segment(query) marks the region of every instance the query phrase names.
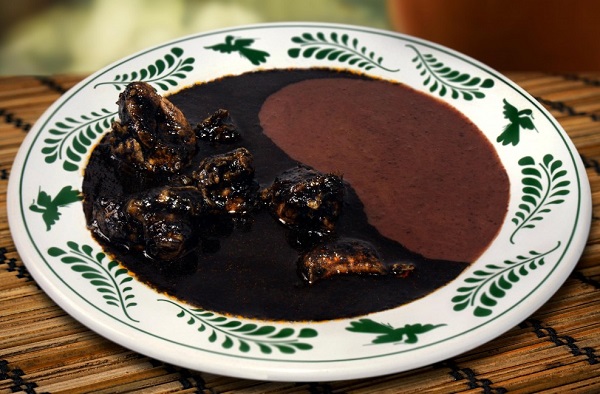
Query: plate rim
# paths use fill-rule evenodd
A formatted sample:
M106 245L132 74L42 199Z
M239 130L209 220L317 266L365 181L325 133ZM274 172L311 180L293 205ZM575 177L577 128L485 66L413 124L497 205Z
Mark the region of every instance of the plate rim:
M25 230L38 256L45 260L27 227L24 211L26 205L21 203L21 195L23 176L22 168L28 160L32 148L40 134L55 113L86 86L102 75L147 53L185 41L232 32L269 28L326 28L358 31L411 41L449 54L473 65L500 80L536 107L559 132L560 137L567 148L574 165L578 170L577 175L578 189L581 197L578 202L578 221L583 224L572 231L569 241L571 247L564 250L560 258L561 262L571 253L576 261L585 247L591 224L591 217L583 215L583 211L588 210L591 205L591 193L583 165L574 154L578 152L566 132L554 117L538 102L523 89L500 73L470 57L438 44L403 34L374 28L343 24L312 22L279 22L239 26L184 36L137 52L119 60L86 77L53 103L36 122L23 142L13 162L7 194L7 202L9 225L15 246L25 265L41 288L62 308L93 331L132 350L130 342L125 345L120 341L128 339L117 328L98 322L77 305L68 300L61 299L60 289L39 270L36 264L28 261L31 257L26 244L19 236L13 236L12 229ZM560 267L557 263L548 274L525 296L530 301L526 308L521 302L497 314L491 319L483 321L480 325L449 338L444 338L429 344L388 354L341 360L309 360L304 362L317 365L318 376L314 375L315 371L298 371L288 367L299 360L275 360L287 363L276 373L265 373L263 379L268 380L304 381L325 379L330 380L352 379L397 372L392 365L384 370L381 366L370 368L364 373L344 374L348 363L360 360L387 357L431 346L461 337L469 332L496 321L509 312L514 315L513 309L525 309L530 315L547 301L562 285L567 276L562 280L553 282L553 287L548 297L531 298L548 279ZM227 364L214 368L203 367L205 371L217 373L225 375L256 379L264 370L250 368L240 375L237 370L233 376ZM172 364L181 365L180 359L170 358L159 351L155 352L137 349L132 349L158 359L168 358ZM491 335L481 337L479 341L472 341L464 351L468 351L500 335L495 330ZM109 315L100 308L85 299L85 301L101 312L136 331L141 331L152 336L153 334ZM44 263L64 285L77 294L70 285L62 280L49 263ZM338 368L322 369L322 363L346 364ZM504 322L502 333L514 326L514 321L500 320ZM239 355L218 354L229 359L245 358ZM248 358L258 363L270 363L274 360ZM18 173L18 183L13 174L15 165L19 166ZM576 233L585 233L586 237L581 236L575 240ZM19 219L13 216L17 205ZM431 364L427 361L415 367ZM196 370L198 366L185 365ZM205 352L211 352L206 349L195 349ZM573 263L568 273L576 267ZM174 341L179 346L187 346ZM160 336L161 340L169 340ZM438 362L440 357L434 357ZM448 356L458 355L454 353Z

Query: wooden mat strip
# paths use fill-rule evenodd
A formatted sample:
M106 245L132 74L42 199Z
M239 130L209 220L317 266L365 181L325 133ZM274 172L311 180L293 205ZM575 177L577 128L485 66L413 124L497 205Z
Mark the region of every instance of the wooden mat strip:
M586 165L593 193L593 224L586 250L574 272L553 298L529 318L497 339L464 354L428 367L383 377L336 382L308 383L283 383L255 381L225 377L174 367L127 350L91 332L60 309L35 285L14 248L7 223L5 193L12 160L28 131L49 105L81 79L74 76L0 78L0 214L0 393L85 392L161 392L333 393L415 392L432 391L470 393L539 392L600 392L600 74L571 75L567 76L536 73L513 73L508 76L527 90L554 115L571 137Z

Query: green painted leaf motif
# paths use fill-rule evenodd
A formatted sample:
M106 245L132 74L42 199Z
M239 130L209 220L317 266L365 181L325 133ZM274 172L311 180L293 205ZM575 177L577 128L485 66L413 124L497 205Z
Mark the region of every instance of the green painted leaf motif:
M444 63L431 54L423 54L414 46L410 44L406 46L410 48L417 54L412 60L419 73L424 79L423 84L431 93L435 93L441 97L449 97L453 99L463 99L467 101L471 101L475 99L481 99L485 97L484 89L488 89L494 87L494 81L489 78L485 79L452 69Z
M511 145L515 146L519 144L520 140L521 132L525 130L536 130L533 120L533 111L530 109L525 109L519 110L505 99L503 101L503 115L509 122L504 128L501 134L495 140L503 145Z
M245 323L239 320L219 315L202 309L192 308L185 308L170 300L164 299L158 299L158 301L169 303L179 308L177 317L186 320L189 325L198 324L197 332L207 333L209 343L219 342L222 348L227 349L237 348L240 352L247 353L251 351L253 345L264 354L270 354L276 350L285 354L292 354L298 351L307 351L313 348L312 344L299 340L317 337L319 332L311 328L306 327L299 330L290 327L280 328L268 324L260 325L253 323Z
M57 194L54 198L40 188L37 197L29 207L31 211L42 214L42 218L46 226L46 230L50 231L51 227L58 221L61 215L59 209L82 199L81 193L78 190L74 189L70 186L64 186Z
M366 47L360 44L358 39L352 38L346 33L339 35L336 31L327 35L321 31L314 34L310 33L303 33L302 35L292 37L291 41L299 46L288 49L288 55L292 58L313 58L317 60L330 61L344 63L361 68L365 70L369 70L377 67L383 70L391 72L396 72L400 69L389 69L382 65L383 61L383 57L377 55Z
M45 157L45 162L51 164L58 161L62 161L63 167L66 171L78 171L83 160L97 138L110 128L112 122L116 119L117 113L106 109L99 110L87 115L82 115L78 118L67 117L61 121L55 123L48 131L51 137L44 139L44 145L41 150L42 153Z
M518 163L521 167L522 179L522 190L521 201L512 219L516 227L510 237L510 242L514 244L516 235L523 229L534 229L538 223L544 219L545 215L549 214L554 206L564 203L566 197L570 192L569 188L571 183L566 177L567 171L562 169L563 161L554 158L552 154L546 154L540 163L536 163L532 157L526 156L519 160Z
M102 82L95 85L94 88L104 85L112 85L119 91L128 84L135 81L143 81L152 84L159 89L165 91L171 87L176 86L182 79L186 78L187 74L193 70L195 59L192 57L183 58L184 50L178 47L172 47L170 51L161 58L157 59L152 63L143 68L126 73L116 75L112 81L108 82Z
M418 342L418 335L426 333L432 330L447 325L445 324L439 324L435 325L431 324L407 324L402 327L396 328L388 324L380 323L368 318L365 318L350 322L350 326L345 328L347 331L359 333L373 334L378 335L371 342L372 344L395 343L413 344Z
M106 262L106 255L102 252L94 254L92 246L86 245L80 245L74 242L68 241L66 249L55 247L49 248L47 252L52 257L58 258L63 263L69 265L72 270L78 273L93 286L107 305L119 308L126 317L133 322L139 322L129 314L128 309L137 305L132 287L125 285L133 279L129 274L128 270L121 267L119 263L112 261Z
M482 317L490 316L493 312L493 308L497 306L499 300L505 297L517 284L522 278L545 264L545 257L552 253L560 247L561 243L559 241L557 246L543 253L531 250L527 255L518 255L515 259L502 261L502 264L490 264L486 265L486 269L473 272L471 277L467 277L464 281L468 285L459 287L456 291L456 295L450 300L454 304L453 310L459 312L471 307L473 308L473 316ZM476 281L470 280L474 276L478 276ZM475 282L477 285L470 285Z
M206 46L205 49L209 49L226 54L237 53L243 58L248 60L255 65L259 65L266 62L270 54L265 51L253 48L250 47L255 41L255 39L242 38L229 35L226 37L224 42L210 46Z

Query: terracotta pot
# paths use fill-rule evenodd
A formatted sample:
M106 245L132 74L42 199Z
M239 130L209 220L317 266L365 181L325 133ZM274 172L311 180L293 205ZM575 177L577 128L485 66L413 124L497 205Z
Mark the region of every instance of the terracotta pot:
M525 70L568 72L600 70L600 1L595 0L388 0L388 11L394 28L398 31L433 41L465 53L497 69L506 71Z

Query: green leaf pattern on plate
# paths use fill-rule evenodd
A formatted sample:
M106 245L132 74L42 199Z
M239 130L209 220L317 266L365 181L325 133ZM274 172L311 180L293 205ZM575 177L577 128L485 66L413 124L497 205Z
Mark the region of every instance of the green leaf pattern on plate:
M236 52L242 57L248 59L253 65L259 65L266 62L270 55L268 52L250 47L254 42L254 39L241 38L229 35L225 37L225 42L205 47L207 49L229 54Z
M67 171L78 171L82 161L97 138L110 128L111 123L116 119L117 113L106 109L102 109L87 115L82 115L78 118L68 117L61 121L55 123L48 131L51 136L43 140L45 146L41 150L45 158L45 162L50 164L62 159L63 164L63 169Z
M352 38L347 34L340 34L333 32L328 36L321 32L313 33L304 33L299 36L292 37L292 42L301 46L288 49L288 55L292 58L298 58L301 56L305 58L313 58L319 60L334 61L358 67L367 70L377 67L383 70L393 72L399 71L399 69L391 69L387 68L382 65L383 57L379 56L377 58L373 51L369 51L366 46L360 46L358 38Z
M470 307L474 307L473 314L478 317L486 317L492 314L492 308L498 304L498 300L503 298L517 283L531 272L545 265L545 258L560 247L559 241L555 247L543 253L541 253L531 250L528 255L519 255L513 260L506 260L500 264L489 264L485 265L485 269L480 269L473 272L469 277L464 280L464 286L460 287L456 290L458 294L451 299L454 304L453 310L457 311L462 311Z
M165 91L172 87L177 86L178 80L186 78L186 74L192 71L195 60L193 57L183 58L184 51L180 48L174 46L167 54L145 67L135 71L116 75L112 82L102 82L95 85L95 87L103 85L113 85L117 90L121 90L122 87L134 81L143 81L152 84Z
M518 207L519 209L515 214L512 221L517 227L510 237L510 242L514 244L514 238L519 231L525 229L533 229L539 221L543 220L544 215L550 213L552 207L564 203L564 197L570 193L569 189L570 181L566 179L567 171L562 169L563 165L562 161L556 159L550 154L546 154L543 158L541 163L536 163L534 159L530 156L525 156L517 162L522 168L521 173L523 174L522 183L522 193L521 202Z
M417 53L412 60L420 74L424 78L423 85L428 87L429 92L437 94L442 97L448 95L453 99L457 99L462 98L468 101L475 99L481 99L485 97L484 89L488 89L494 87L494 81L489 78L482 78L459 71L450 67L431 54L423 54L414 45L406 45Z
M172 301L164 299L157 300L167 302L179 307L180 311L176 316L186 321L188 325L196 325L199 332L206 332L208 336L208 341L212 343L219 341L222 348L230 349L237 345L238 350L245 353L250 351L253 344L258 347L263 354L270 354L275 350L285 354L291 354L301 351L311 350L313 346L309 343L298 340L317 337L318 332L311 328L303 328L299 330L292 328L278 328L272 325L263 325L244 322L198 308L186 308Z
M505 145L511 145L516 146L520 141L520 134L522 130L535 130L535 126L533 122L533 111L530 109L525 109L519 110L505 99L504 98L503 114L505 118L509 120L509 123L505 127L502 133L497 137L496 141Z
M54 224L59 220L61 213L59 212L59 208L64 207L70 204L81 200L82 198L80 191L74 189L70 186L64 186L57 194L54 198L40 188L36 200L30 205L29 209L34 212L41 213L43 221L46 225L46 230L49 231Z
M128 319L134 322L139 322L129 315L128 309L137 305L134 299L133 289L130 284L133 280L128 271L117 262L113 260L106 262L106 254L102 252L94 253L93 248L88 245L80 245L70 240L67 244L68 251L57 247L52 247L47 250L50 256L59 258L62 263L69 265L72 270L78 273L90 283L101 295L106 304L119 308Z
M378 336L370 342L374 344L395 343L414 344L418 342L418 335L426 333L432 330L447 325L445 324L439 324L435 325L431 324L407 324L402 327L396 328L388 324L380 323L368 318L364 318L356 321L352 321L346 330L351 332L373 334Z
M520 204L511 221L517 226L509 238L510 243L515 245L515 237L520 230L527 229L534 229L538 223L544 219L545 215L551 213L552 208L565 202L564 197L570 193L569 187L572 183L566 179L567 171L563 169L563 162L554 158L553 154L546 154L538 164L531 155L523 157L517 162L521 167L522 181L522 194ZM548 251L541 253L532 250L526 255L518 255L514 260L506 260L501 264L487 264L484 269L474 271L471 276L465 279L465 286L460 287L456 290L458 294L452 298L454 311L462 311L469 307L474 307L473 314L478 317L490 316L499 299L503 298L513 286L532 271L544 265L546 256L558 249L561 243L558 242L557 246Z

